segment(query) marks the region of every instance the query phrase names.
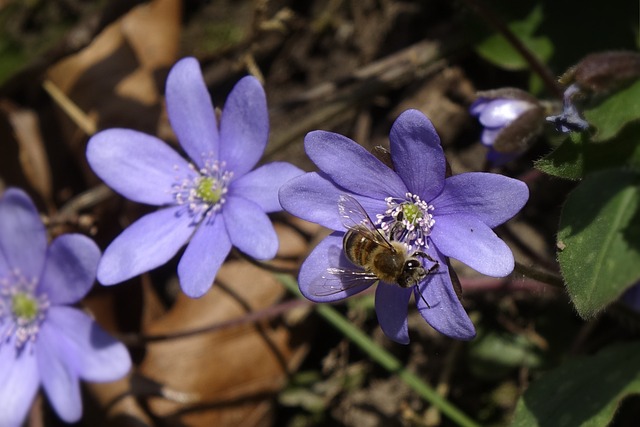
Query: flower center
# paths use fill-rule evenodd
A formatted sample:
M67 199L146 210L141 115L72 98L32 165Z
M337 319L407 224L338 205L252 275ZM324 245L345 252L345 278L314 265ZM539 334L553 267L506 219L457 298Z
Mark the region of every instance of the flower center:
M411 193L406 193L404 199L388 197L384 200L387 204L387 210L382 214L378 214L376 222L385 233L388 238L393 241L400 241L406 244L411 252L412 251L428 248L427 238L436 221L431 213L435 207L420 199L420 197Z
M38 334L40 325L45 319L47 310L50 304L46 294L35 294L36 278L28 279L18 271L14 271L9 276L0 280L0 325L8 321L3 338L6 339L14 335L16 348L20 349L28 342L35 342Z
M37 300L33 296L29 294L23 293L18 293L12 296L12 310L15 318L21 318L27 321L31 321L37 316L39 307Z
M202 168L198 169L192 164L189 165L189 170L186 177L177 178L177 183L173 185L172 192L177 204L187 206L189 211L192 216L198 216L202 215L209 216L221 209L226 200L225 196L228 190L228 186L233 176L233 172L225 170L225 163L211 160L207 160ZM178 167L175 168L179 172Z

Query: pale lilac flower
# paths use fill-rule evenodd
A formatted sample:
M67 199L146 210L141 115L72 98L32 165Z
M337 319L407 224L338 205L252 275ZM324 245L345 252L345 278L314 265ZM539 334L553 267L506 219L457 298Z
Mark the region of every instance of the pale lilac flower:
M267 143L269 128L266 100L263 88L255 78L249 76L240 80L229 94L218 127L214 110L197 61L193 58L184 58L170 70L166 86L166 96L169 119L182 147L191 160L187 160L158 138L132 130L122 129L105 130L92 137L87 147L87 158L95 173L117 192L131 200L161 207L161 209L142 217L122 232L106 249L98 270L98 280L105 285L119 283L164 264L188 243L178 266L178 275L182 289L190 297L201 297L211 286L218 270L233 246L250 256L261 260L274 258L278 247L278 239L267 213L282 210L276 194L282 183L302 173L299 169L285 162L270 163L252 170L262 155Z
M481 142L490 149L487 155L488 160L495 165L499 166L518 157L526 151L543 130L544 116L544 110L539 101L528 93L515 88L502 88L478 93L477 98L470 108L470 113L477 117L483 128Z
M391 157L394 169L389 168L361 146L344 136L324 131L315 131L308 134L305 140L306 153L320 170L293 179L280 189L280 200L285 210L299 217L322 225L336 231L320 243L303 263L299 277L300 290L308 299L318 302L328 302L342 299L362 291L373 283L366 283L353 287L343 282L348 289L322 295L315 291L331 274L333 268L354 269L343 253L342 241L345 230L337 204L345 194L354 197L387 238L404 242L410 251L420 250L429 255L439 266L418 285L403 289L395 284L379 282L375 297L375 308L381 328L388 337L400 343L409 343L407 324L408 303L412 294L421 314L431 326L443 334L459 339L472 339L475 335L475 329L454 291L447 267L446 256L458 259L483 274L498 277L509 275L515 266L511 250L491 229L511 218L522 208L528 198L528 188L524 183L501 175L485 173L465 173L444 179L446 164L439 138L430 121L418 110L408 110L397 119L390 132ZM433 266L433 261L423 260L425 270Z
M87 237L77 234L66 234L58 237L48 246L45 228L32 202L26 194L16 189L8 189L0 199L0 427L21 426L41 384L57 415L66 422L75 422L81 418L82 404L79 379L97 382L114 381L124 376L130 370L131 362L127 349L108 335L87 315L71 305L83 298L93 285L100 253L95 243Z
M571 84L565 91L563 97L563 110L561 114L547 117L546 120L554 124L559 132L568 133L573 131L580 132L587 130L590 125L581 115L577 105L576 104L576 98L580 98L581 92L580 87L576 84Z

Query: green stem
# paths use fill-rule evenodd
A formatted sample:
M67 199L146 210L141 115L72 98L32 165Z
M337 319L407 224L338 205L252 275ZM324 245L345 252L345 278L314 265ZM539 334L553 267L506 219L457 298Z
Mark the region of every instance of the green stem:
M315 306L317 313L369 355L373 360L392 373L396 374L400 378L423 398L437 408L445 415L460 426L465 427L478 427L479 425L440 395L430 386L404 367L401 362L388 352L376 344L370 337L354 326L343 316L331 306L326 304L319 304ZM292 293L299 297L303 298L298 289L297 282L289 275L277 275L278 280Z

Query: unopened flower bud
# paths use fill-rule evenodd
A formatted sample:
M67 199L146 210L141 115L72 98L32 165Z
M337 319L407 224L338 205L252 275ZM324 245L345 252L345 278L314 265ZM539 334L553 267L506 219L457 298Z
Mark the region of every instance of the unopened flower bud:
M470 106L470 113L478 118L484 128L481 138L482 143L489 148L488 159L495 164L502 164L517 157L529 148L538 135L542 132L545 114L545 109L538 100L527 92L514 88L503 88L494 90L478 92L476 101Z

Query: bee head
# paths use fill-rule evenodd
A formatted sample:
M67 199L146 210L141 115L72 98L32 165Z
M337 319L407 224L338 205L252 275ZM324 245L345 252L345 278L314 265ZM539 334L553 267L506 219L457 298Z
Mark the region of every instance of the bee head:
M398 285L404 288L412 287L416 285L427 275L426 271L419 260L414 258L410 258L404 263L402 272L398 281Z

